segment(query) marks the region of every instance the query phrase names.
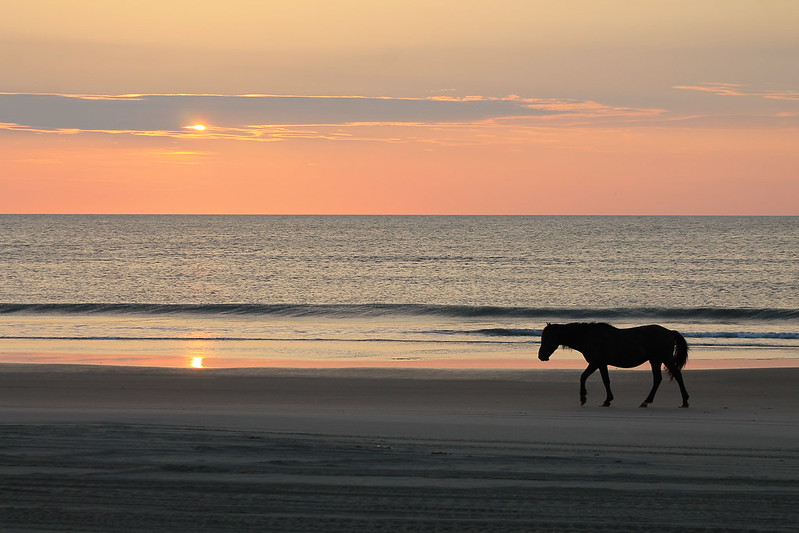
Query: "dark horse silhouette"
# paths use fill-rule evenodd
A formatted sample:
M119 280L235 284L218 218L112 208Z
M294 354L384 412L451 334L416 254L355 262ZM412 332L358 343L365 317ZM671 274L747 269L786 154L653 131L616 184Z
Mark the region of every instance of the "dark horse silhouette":
M609 406L614 397L611 392L608 370L608 365L624 368L632 368L649 361L651 365L653 376L653 385L651 391L640 407L646 407L653 401L662 379L660 366L665 366L671 378L677 381L682 395L683 403L681 407L687 408L689 396L685 388L681 372L687 360L688 350L686 341L679 332L656 325L651 325L622 329L603 323L572 323L568 324L548 324L542 332L539 359L546 362L559 346L571 348L582 353L589 365L580 377L580 396L581 404L585 405L587 396L585 384L588 377L598 369L600 371L607 394L604 406Z

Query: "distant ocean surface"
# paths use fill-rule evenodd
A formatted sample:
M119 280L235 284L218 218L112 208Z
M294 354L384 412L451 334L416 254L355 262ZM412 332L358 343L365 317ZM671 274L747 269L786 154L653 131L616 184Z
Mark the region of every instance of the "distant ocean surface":
M559 351L547 365L535 359L541 329L547 322L606 321L622 327L656 322L683 332L692 348L691 361L734 361L733 365L749 366L761 361L797 367L799 360L799 218L795 217L237 216L104 216L0 215L0 362L29 362L214 367L382 366L535 368L577 363L580 354Z

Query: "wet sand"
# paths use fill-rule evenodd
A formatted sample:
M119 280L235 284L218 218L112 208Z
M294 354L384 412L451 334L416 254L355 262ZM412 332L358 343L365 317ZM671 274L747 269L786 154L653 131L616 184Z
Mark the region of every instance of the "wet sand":
M589 380L589 404L580 408L577 396L578 370L527 371L354 369L322 370L185 370L0 364L0 528L4 531L392 531L481 532L504 531L795 531L799 511L799 369L687 370L685 376L692 408L681 410L677 385L665 379L654 405L644 410L637 407L650 388L650 374L644 371L610 371L616 399L612 408L598 407L604 396L598 375Z

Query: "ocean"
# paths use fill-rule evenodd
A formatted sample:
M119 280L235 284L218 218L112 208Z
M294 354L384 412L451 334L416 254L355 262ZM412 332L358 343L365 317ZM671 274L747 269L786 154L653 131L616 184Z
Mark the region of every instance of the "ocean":
M541 330L547 322L604 321L622 327L656 322L684 333L692 350L688 366L799 366L799 217L387 216L164 216L0 215L0 362L154 366L207 368L318 367L541 368L581 366L579 353L561 350L546 364L536 359Z

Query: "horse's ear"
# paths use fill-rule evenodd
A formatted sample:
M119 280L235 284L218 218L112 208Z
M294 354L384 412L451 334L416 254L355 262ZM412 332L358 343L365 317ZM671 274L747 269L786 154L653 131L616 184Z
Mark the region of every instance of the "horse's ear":
M550 326L552 324L549 322L547 322L547 326Z

